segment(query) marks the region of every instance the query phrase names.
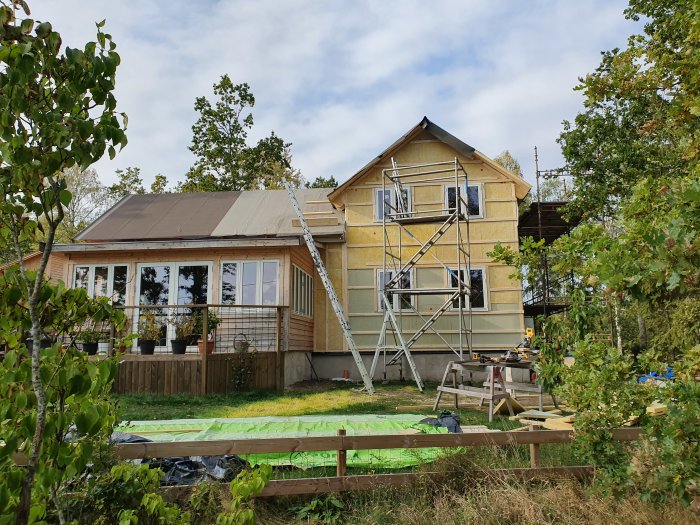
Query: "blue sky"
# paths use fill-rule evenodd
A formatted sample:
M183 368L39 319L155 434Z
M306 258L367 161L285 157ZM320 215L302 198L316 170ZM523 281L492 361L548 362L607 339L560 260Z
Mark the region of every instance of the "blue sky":
M67 45L81 46L95 35L94 22L107 18L106 31L112 35L122 59L117 81L118 106L129 115L128 146L112 161L105 158L95 166L104 183L113 182L115 169L138 165L147 183L159 172L177 182L195 160L189 151L196 96L211 95L211 85L227 72L234 82L248 82L256 98L252 141L273 131L292 144L293 163L307 179L332 175L342 182L425 116L490 157L507 148L519 160L529 180L533 180L533 146L538 146L543 169L562 164L557 140L563 119L572 119L581 108L582 94L573 90L578 78L597 67L601 51L623 46L635 26L622 16L626 2L615 0L406 1L264 0L205 2L174 0L36 0L29 2L36 20L50 20Z

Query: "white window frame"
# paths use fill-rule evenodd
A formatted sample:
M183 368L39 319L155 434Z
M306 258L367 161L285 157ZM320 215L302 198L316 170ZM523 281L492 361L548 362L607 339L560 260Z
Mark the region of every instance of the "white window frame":
M314 300L313 287L313 276L298 266L292 264L292 279L291 302L291 310L293 314L309 318L313 318L313 304ZM306 288L302 292L301 285L304 280L306 284Z
M223 268L224 264L229 264L234 263L238 265L236 276L236 292L235 302L231 305L238 305L242 304L241 300L242 294L242 275L243 277L242 266L243 263L256 263L256 305L263 305L262 300L263 288L262 284L263 270L263 263L276 263L276 281L277 283L275 301L272 305L279 306L280 290L281 283L280 280L280 268L281 264L279 259L238 259L236 260L222 260L219 268L220 272L219 295L222 304L226 304L223 301Z
M393 310L395 312L413 312L416 308L415 299L415 295L411 294L410 297L412 308L400 308L401 303L400 294L392 294ZM377 303L376 308L377 312L384 313L381 303L380 294L383 288L381 277L384 272L384 269L377 269L375 282L376 286L376 291L375 295ZM416 275L415 274L415 267L408 271L409 279L409 287L414 289ZM387 270L391 274L397 273L393 270Z
M168 294L168 300L167 304L173 305L177 304L177 293L178 287L177 282L173 282L174 278L179 275L179 268L183 266L207 266L208 273L207 284L207 303L212 304L212 286L213 274L212 269L213 265L212 261L154 261L152 262L145 262L137 263L136 272L136 283L135 306L140 306L141 284L141 271L143 267L160 266L170 266L170 278Z
M126 267L127 272L126 277L126 287L124 301L125 305L129 304L129 297L130 265L127 263L109 263L83 264L77 263L72 266L71 279L71 288L76 288L76 268L88 268L88 285L86 290L89 297L95 298L94 288L95 272L95 267L108 268L107 287L107 293L106 297L113 298L114 291L113 287L114 283L114 267Z
M484 218L484 208L483 183L470 183L467 187L475 187L478 189L479 201L479 214L469 214L469 219L480 219ZM450 185L443 185L444 204L444 208L449 212L450 207L449 202L448 193L450 188L455 188L454 184ZM463 190L464 188L464 183L460 183L460 189Z
M487 271L486 267L478 266L471 266L470 271L481 271L482 277L483 287L484 307L471 307L472 311L489 311ZM452 286L451 275L447 270L445 270L446 278L446 284L447 288L457 288ZM467 296L467 302L463 308L463 310L468 308L470 298ZM459 311L459 307L455 307L454 303L450 309L452 311ZM457 268L450 267L451 271L457 272ZM462 268L461 271L466 272L466 268Z
M375 188L374 192L373 209L374 221L378 223L382 223L384 218L379 216L379 209L378 205L380 194L384 191L390 191L390 199L391 205L395 208L397 207L396 192L394 187L388 187L383 190L382 188ZM406 185L403 189L407 192L408 212L413 212L413 204L412 187Z

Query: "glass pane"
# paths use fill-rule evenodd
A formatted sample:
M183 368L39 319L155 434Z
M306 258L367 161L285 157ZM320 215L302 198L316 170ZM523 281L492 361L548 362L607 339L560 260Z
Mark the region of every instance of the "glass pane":
M381 222L385 213L389 214L391 211L390 207L391 203L391 190L379 190L376 194L377 205L376 208L377 212L376 219ZM384 198L382 198L382 193L384 193Z
M276 261L263 261L262 290L262 305L277 304L277 286L278 264Z
M450 269L449 275L450 283L450 288L458 288L457 269ZM458 298L453 301L452 307L457 309L459 308L460 298ZM464 282L465 270L460 270L460 277ZM462 306L466 307L465 297L462 297Z
M127 275L127 266L115 266L113 272L113 285L112 300L114 305L125 305L126 299Z
M75 288L81 288L87 290L88 286L89 271L89 267L85 266L76 266L75 269L74 283L73 286Z
M140 277L140 304L147 305L168 304L169 296L169 279L170 267L162 265L160 266L147 266L141 268Z
M96 266L94 269L94 296L95 298L108 296L108 280L109 268L106 266Z
M242 304L253 305L257 303L257 295L256 291L257 279L257 272L258 262L242 262L242 269L241 300Z
M412 298L410 294L399 294L399 309L404 310L412 308ZM399 289L404 289L411 288L411 272L407 272L402 274L398 284Z
M467 192L467 201L468 205L469 215L473 216L477 216L481 214L480 211L479 186L469 186Z
M379 311L385 311L385 306L384 302L382 298L382 292L383 292L387 282L392 278L392 272L386 271L388 272L378 271L378 284L377 288L378 294L378 303Z
M454 212L456 205L456 187L446 187L447 200L447 208L449 212Z
M178 271L178 291L177 304L207 304L208 274L208 265L194 265L192 266L179 266Z
M472 308L483 308L485 305L483 271L479 269L470 271L471 281L471 294L470 299Z
M236 304L237 281L238 265L237 263L224 263L222 269L222 297L221 299L223 304Z

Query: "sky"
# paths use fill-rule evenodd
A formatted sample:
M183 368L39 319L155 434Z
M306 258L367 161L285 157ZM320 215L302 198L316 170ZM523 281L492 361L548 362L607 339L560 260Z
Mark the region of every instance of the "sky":
M578 78L597 68L601 51L624 46L628 35L638 29L622 15L626 2L615 0L482 0L478 1L346 0L259 0L229 1L167 0L29 0L33 18L50 21L68 46L81 47L95 36L95 22L106 19L105 31L112 35L121 58L116 91L118 110L128 113L128 146L111 161L106 157L94 165L105 185L116 180L115 170L138 166L147 185L160 172L172 182L180 181L195 159L188 149L197 115L192 106L197 96L212 98L212 85L225 73L236 83L247 82L255 96L254 126L248 137L252 142L273 132L292 144L293 165L309 180L322 176L344 181L425 117L491 158L506 149L519 161L528 180L534 180L533 147L538 146L541 169L559 167L563 161L556 141L565 119L572 120L582 108L583 94L574 90Z

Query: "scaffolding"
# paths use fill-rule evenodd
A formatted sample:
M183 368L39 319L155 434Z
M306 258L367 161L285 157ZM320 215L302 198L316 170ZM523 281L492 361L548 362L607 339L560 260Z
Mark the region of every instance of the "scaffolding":
M369 376L374 377L379 360L383 356L383 377L386 382L388 367L397 366L402 380L404 357L419 390L423 391L423 383L410 350L425 333L432 332L462 361L466 352L471 357L472 341L471 277L469 219L470 215L468 173L456 157L450 161L400 166L391 158L391 168L382 170L381 196L377 201L382 220L384 253L382 273L378 277L378 302L384 316ZM429 256L447 271L448 281L446 287L420 287L413 271L425 256ZM436 185L447 188L442 208L416 209L412 206L411 187ZM446 312L458 312L458 339L450 342L436 329L435 324ZM442 296L447 299L429 317L420 313L415 300L419 296ZM454 243L440 243L440 247L449 247L442 253L446 253L454 247L454 256L446 263L438 258L436 247L441 239L450 231L454 231ZM440 226L423 242L412 228L429 223L436 223ZM422 325L415 331L406 326L408 318L422 320Z

